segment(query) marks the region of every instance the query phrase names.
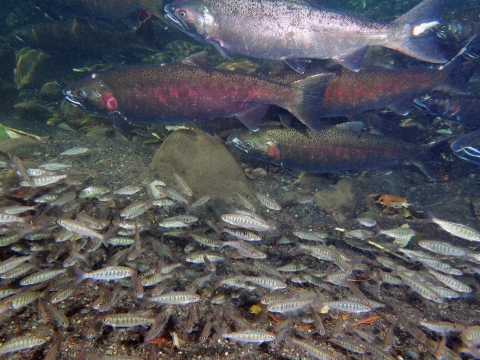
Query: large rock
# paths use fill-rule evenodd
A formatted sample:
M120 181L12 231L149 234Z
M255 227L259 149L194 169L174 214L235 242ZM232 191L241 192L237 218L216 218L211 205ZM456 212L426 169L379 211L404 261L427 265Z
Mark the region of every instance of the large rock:
M17 63L14 72L15 82L18 89L22 89L27 88L31 89L40 88L46 81L51 79L58 75L64 66L62 65L56 60L50 56L40 51L28 48L24 48L17 53L16 58Z
M211 196L207 206L219 215L231 211L234 203L232 200L237 192L251 200L255 199L255 194L243 171L219 138L209 136L198 130L179 130L170 134L156 153L150 166L147 181L159 180L164 181L167 185L180 191L172 172L172 167L187 182L194 192L193 200L206 196Z
M13 156L17 156L23 159L27 159L31 157L35 156L35 153L44 153L46 150L46 145L40 142L35 140L28 137L18 137L20 138L6 139L0 139L0 152Z
M129 140L123 135L118 131L110 127L102 127L94 129L86 134L86 137L90 138L101 139L99 140L106 139L110 139L115 140L122 143L129 143Z
M343 223L348 218L354 217L357 204L357 194L364 192L359 191L360 184L357 180L350 178L346 178L339 181L335 186L323 189L315 194L314 199L317 206L331 216L338 223Z

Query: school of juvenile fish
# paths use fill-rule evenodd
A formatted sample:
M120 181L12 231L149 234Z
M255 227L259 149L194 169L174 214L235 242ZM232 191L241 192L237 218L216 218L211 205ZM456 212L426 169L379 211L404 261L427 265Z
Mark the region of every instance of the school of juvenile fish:
M257 209L255 201L239 193L232 194L237 209L213 222L204 213L190 214L192 204L199 201L181 174L172 169L176 183L170 185L157 180L148 186L167 196L163 199L152 199L136 184L117 189L93 185L87 187L70 175L70 167L50 163L38 164L38 168L56 168L46 173L25 167L18 156L9 165L18 175L22 187L6 189L4 194L13 204L0 209L2 260L0 264L0 321L7 324L27 314L37 319L38 327L15 332L6 331L10 338L0 345L0 355L21 351L30 356L57 355L65 351L61 331L74 331L79 338L104 341L107 328L123 330L139 344L143 342L145 358L156 359L159 344L167 342L179 350L183 341L197 341L207 348L221 340L262 346L262 350L295 347L318 359L341 359L347 354L370 354L371 358L393 359L403 350L394 339L404 331L417 341L422 353L437 359L459 359L463 356L479 357L480 327L467 323L456 323L437 316L433 310L440 304L461 304L478 288L473 273L480 273L480 253L471 250L471 244L480 241L480 232L470 227L426 214L423 225L453 236L448 240L422 239L403 247L395 245L397 239L413 237L418 231L405 227L380 229L381 218L360 217L351 221L352 229L283 229L271 216L283 209L270 195L257 193L257 198L264 208ZM78 359L111 358L97 353L94 345L73 356ZM384 300L393 290L397 301L411 302L409 313L403 313L399 305ZM383 324L375 334L367 326L375 321ZM88 301L82 294L96 288ZM88 150L75 148L71 152L80 154ZM459 334L461 345L451 342ZM189 195L186 200L179 192ZM209 199L200 199L204 205ZM400 287L408 289L407 295Z

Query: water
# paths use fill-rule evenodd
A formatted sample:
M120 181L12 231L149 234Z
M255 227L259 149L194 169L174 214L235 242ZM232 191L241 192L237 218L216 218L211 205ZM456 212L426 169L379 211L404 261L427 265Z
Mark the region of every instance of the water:
M2 92L0 99L0 150L7 167L0 169L3 193L1 209L22 205L34 206L41 195L57 193L75 195L76 199L52 208L45 204L16 216L21 218L3 225L1 241L14 234L48 234L39 240L20 240L2 247L0 261L36 253L31 269L14 279L0 281L0 290L13 289L22 293L40 291L39 297L20 309L11 309L11 297L3 297L0 332L2 342L22 336L43 338L35 348L11 353L11 359L42 359L51 350L55 359L90 359L129 356L144 359L219 359L289 359L312 358L297 340L305 341L342 359L347 350L326 340L331 337L356 341L367 354L347 353L353 359L402 358L440 358L442 335L419 326L418 321L455 323L460 331L447 334L444 358L471 358L462 327L480 326L478 243L450 234L438 225L424 223L429 210L438 218L480 230L479 166L456 156L445 141L435 151L433 174L440 181L430 181L419 168L409 163L375 170L375 153L368 160L368 167L341 173L301 174L244 155L226 142L230 134L247 129L236 119L217 118L211 122L218 137L209 137L190 124L138 126L124 135L112 128L112 118L82 111L65 101L60 89L93 73L142 65L177 62L192 54L207 50L209 66L257 75L269 76L288 71L295 75L283 62L237 56L234 61L226 61L216 50L170 27L167 31L154 19L147 20L135 33L130 29L139 19L125 14L115 0L101 2L100 7L59 9L59 0L46 12L44 3L4 1L0 12L0 73ZM414 96L429 108L429 114L415 107L408 115L398 115L382 107L339 118L323 119L329 125L362 120L370 133L384 139L382 156L401 140L418 146L449 136L452 140L478 129L478 73L472 72L469 83L458 82L461 93L423 92ZM83 281L67 298L45 309L55 295L51 288L57 280L75 276L75 266L89 272L112 264L136 267L135 273L157 273L178 262L163 290L145 287L142 299L138 288L127 282ZM189 235L206 236L213 241L239 241L221 230L229 225L220 216L237 210L254 211L261 220L245 214L246 220L267 223L256 231L263 239L247 243L261 253L240 253L230 246L207 248ZM96 220L106 221L97 231L106 241L120 231L131 231L132 247L106 245L83 238L62 242L54 241L63 229L56 222L57 218L82 219L82 211ZM412 8L417 1L335 0L321 5L379 20L392 20ZM464 274L452 276L473 289L457 298L439 300L421 291L424 284L441 285L427 270L449 265ZM430 71L433 65L381 48L374 48L367 57L367 65L383 66L384 71ZM279 338L283 332L275 326L290 317L293 324L282 341L240 346L220 335L249 328L274 332ZM30 170L54 162L71 165L68 172L60 170L51 175L66 174L58 183L36 187L20 187L22 162ZM383 235L360 240L343 237L345 231L359 229L377 231L397 228L403 225L417 232L411 239L394 239ZM477 1L446 1L445 11L462 11L461 30L479 27ZM187 305L162 305L147 301L155 292L188 291L200 295L200 300ZM100 323L105 315L124 313L146 316L154 324L115 329ZM262 299L274 293L307 304L295 312L269 312ZM159 208L148 201L157 193L148 186L156 180L176 190L185 200L174 194L175 205ZM75 264L49 282L28 286L19 285L21 279L41 270L62 268L72 257ZM420 240L435 240L466 249L467 257L437 255L418 246ZM466 38L458 39L458 27L443 28L442 49L450 59L465 45ZM198 221L177 231L157 226L161 220L188 213L198 217ZM138 234L119 214L129 205L145 201L147 210L137 218ZM383 306L367 312L333 310L324 303L338 300L353 301L362 306ZM263 276L285 281L288 287L272 290L247 281L249 276ZM228 260L204 264L186 262L188 253L216 254ZM105 186L109 192L93 198L78 199L79 192L90 186ZM281 204L281 211L262 206L254 193L264 194ZM462 61L478 68L478 46L474 42ZM306 231L329 234L324 243L294 236ZM324 68L340 73L340 68L325 60L314 60L307 69ZM266 114L263 122L276 123L284 111L273 106ZM381 276L402 274L403 285L381 284ZM136 260L111 263L123 251L138 254ZM141 186L139 193L123 195L112 193L125 186ZM60 157L60 153L75 147L89 148L85 153ZM154 14L163 15L161 4L141 1ZM269 142L267 154L283 156L283 148ZM289 264L301 265L296 273L271 270ZM320 315L326 334L320 335L311 309ZM193 190L192 198L182 192L182 185L172 170ZM369 229L356 220L367 216L377 226ZM54 319L55 308L68 318L66 325ZM105 295L110 299L102 302L108 312L98 311L98 297ZM236 276L237 286L221 286L221 281ZM425 252L412 258L398 247ZM359 337L374 337L375 350ZM448 24L458 24L458 17L447 13ZM434 255L435 265L420 258L426 254ZM303 160L309 156L299 150L292 154ZM292 119L293 125L304 134L306 128ZM204 339L202 331L212 322L213 326ZM340 152L328 155L341 163ZM461 101L459 119L455 113L457 101ZM475 161L475 150L469 149L470 159ZM316 249L300 249L298 242ZM224 295L220 305L211 303ZM359 336L353 329L368 332ZM190 207L202 198L202 205Z

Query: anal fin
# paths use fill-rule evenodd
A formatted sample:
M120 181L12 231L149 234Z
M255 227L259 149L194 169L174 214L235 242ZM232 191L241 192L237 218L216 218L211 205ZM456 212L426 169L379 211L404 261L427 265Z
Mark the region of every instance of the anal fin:
M196 119L198 120L194 120L193 122L197 127L208 135L213 137L215 134L213 127L213 123L212 120L208 119Z
M236 114L235 113L235 117L239 120L248 128L253 131L258 131L262 119L265 115L270 105L264 105L262 104Z

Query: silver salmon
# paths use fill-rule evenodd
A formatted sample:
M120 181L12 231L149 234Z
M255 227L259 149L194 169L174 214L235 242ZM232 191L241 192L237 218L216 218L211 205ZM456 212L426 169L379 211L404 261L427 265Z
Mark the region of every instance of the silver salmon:
M391 23L372 21L359 16L349 15L316 7L305 1L283 0L181 0L165 6L165 17L168 22L182 31L200 41L213 45L227 58L231 58L234 53L258 58L283 60L295 70L302 73L305 69L305 59L332 59L352 70L358 71L369 46L382 46L397 50L420 60L435 63L447 62L437 45L435 33L427 31L439 24L438 13L443 4L443 0L425 0Z

